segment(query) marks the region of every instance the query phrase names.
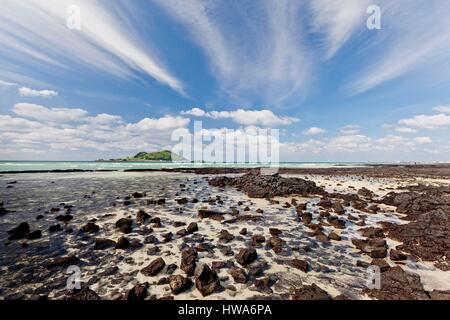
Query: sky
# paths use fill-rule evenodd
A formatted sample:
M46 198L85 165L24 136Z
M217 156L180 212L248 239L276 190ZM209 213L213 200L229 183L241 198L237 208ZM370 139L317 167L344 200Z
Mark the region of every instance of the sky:
M361 161L384 162L409 161L450 161L450 2L445 0L222 0L110 0L2 0L0 14L0 160L88 160L118 158L144 151L153 151L171 148L174 143L172 136L175 131L192 132L195 121L202 121L202 127L211 132L227 129L250 133L256 128L271 128L280 130L280 161ZM369 29L366 22L373 16L373 4L380 8L381 28Z

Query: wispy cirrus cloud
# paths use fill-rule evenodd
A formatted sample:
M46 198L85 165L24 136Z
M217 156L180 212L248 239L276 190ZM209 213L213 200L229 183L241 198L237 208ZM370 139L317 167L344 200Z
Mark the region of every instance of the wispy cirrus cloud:
M230 119L235 123L248 126L252 125L273 126L281 126L290 125L299 121L299 119L294 117L280 116L275 114L270 110L265 109L263 110L249 110L239 109L231 111L205 111L199 108L193 108L193 109L186 111L181 112L182 115L189 115L199 117L207 117L213 119Z
M311 62L304 44L302 23L299 15L302 5L301 1L280 0L276 1L265 0L260 2L248 1L241 1L237 3L230 1L223 2L195 0L186 1L180 0L153 0L161 6L166 12L187 29L193 40L204 52L213 73L222 89L232 98L247 97L252 94L272 104L280 103L303 93L306 89L311 69Z
M312 26L314 31L322 35L327 59L332 58L347 41L359 30L360 32L364 30L367 17L366 11L371 2L370 0L336 0L332 1L326 0L311 0L309 4L312 16Z
M0 88L5 87L10 87L15 86L18 84L10 82L9 82L2 80L0 80Z
M112 3L95 0L25 0L21 1L3 0L0 12L0 58L9 61L8 65L0 66L0 74L9 73L26 74L27 68L36 68L46 72L61 72L74 71L79 66L87 67L120 77L131 78L144 74L180 93L184 92L183 84L169 71L138 35L137 27L129 24L120 13L124 7L133 6L133 3L120 1ZM81 10L81 30L71 30L65 25L69 16L67 10L72 4L78 6Z
M432 0L428 1L392 0L380 0L379 4L383 10L382 19L382 30L377 31L374 41L375 45L368 51L369 55L365 57L367 65L359 75L355 75L353 80L348 87L352 94L362 93L398 78L416 72L433 72L433 78L427 80L439 83L443 81L449 82L450 58L450 21L447 14L450 9L450 3L446 1Z

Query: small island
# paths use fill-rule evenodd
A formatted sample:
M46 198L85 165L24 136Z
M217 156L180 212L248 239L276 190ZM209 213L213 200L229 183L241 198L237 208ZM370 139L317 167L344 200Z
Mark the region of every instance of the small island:
M136 162L151 161L168 162L172 161L176 162L187 161L183 157L179 156L179 155L167 150L152 152L140 152L133 156L125 158L119 159L112 159L108 160L100 159L96 162Z

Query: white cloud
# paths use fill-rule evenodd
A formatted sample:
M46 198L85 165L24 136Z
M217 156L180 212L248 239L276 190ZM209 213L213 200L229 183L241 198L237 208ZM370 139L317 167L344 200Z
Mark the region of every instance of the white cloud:
M435 110L433 111L440 113L444 113L449 114L450 112L450 105L440 105L442 106L438 106L432 109Z
M58 95L58 92L51 90L34 90L26 87L22 87L18 89L19 93L21 96L30 97L38 97L49 98L54 97Z
M214 119L230 119L235 123L247 126L255 125L270 126L275 126L290 125L294 123L299 121L299 119L293 117L279 116L275 115L271 110L249 110L239 109L232 111L211 111L207 112L199 108L194 108L188 111L183 111L182 114L187 115L191 115L199 117L206 117Z
M87 111L80 109L58 108L50 108L33 105L17 105L13 108L18 117L0 114L0 157L8 155L9 159L28 158L33 155L24 154L22 150L26 149L44 152L46 157L63 154L63 158L67 159L68 154L76 158L89 153L93 160L101 153L108 157L115 155L129 155L139 151L154 151L167 148L172 144L171 135L175 130L185 130L191 120L187 118L167 116L159 118L145 118L135 123L127 123L119 116L106 114L90 115Z
M418 137L414 138L414 141L420 144L429 144L433 142L433 140L429 137Z
M383 29L374 34L373 44L367 52L376 54L369 56L369 60L365 62L366 68L349 87L353 94L364 92L383 84L389 81L414 72L432 71L433 76L422 77L437 83L449 81L448 72L450 65L450 22L447 13L450 8L448 1L433 1L431 6L429 2L415 1L397 1L383 0L378 2L383 10L382 15ZM380 50L375 46L380 44Z
M368 137L364 135L343 135L345 136L340 136L330 139L326 147L327 149L336 151L337 150L344 150L351 153L354 152L358 152L370 150L372 140Z
M0 15L0 58L15 61L22 67L16 68L19 73L29 67L40 67L45 66L45 72L66 72L70 69L76 70L80 65L98 70L124 78L134 78L140 74L146 74L160 83L168 86L174 90L183 93L183 84L167 70L147 44L149 40L143 41L135 24L122 13L126 11L131 12L136 4L129 2L106 3L96 0L24 0L20 1L10 0L3 0ZM71 30L65 25L68 17L67 8L75 4L82 10L81 30Z
M238 124L247 125L277 126L282 125L290 125L294 123L299 121L299 119L291 117L279 116L275 115L272 111L268 110L249 110L240 109L233 111L213 111L209 112L210 117L214 119L231 119Z
M186 127L189 124L190 120L185 118L179 117L166 116L158 119L151 118L147 118L143 119L137 123L133 124L128 124L125 129L135 133L143 133L150 132L154 130L167 130Z
M17 115L21 116L25 118L33 119L41 121L56 122L63 123L73 121L79 121L83 119L87 116L88 112L85 110L76 108L49 108L39 105L27 103L19 103L13 106L12 112Z
M248 2L237 4L231 1L224 2L193 0L154 0L188 31L194 41L203 51L207 58L213 75L217 78L222 89L239 102L239 98L253 94L257 94L264 102L279 103L304 93L307 87L311 66L311 60L307 51L304 46L305 32L302 27L300 16L300 9L302 5L301 1L279 0L275 1L265 0L258 2Z
M3 87L8 87L15 86L18 84L14 83L5 81L0 79L0 88Z
M313 18L313 31L324 34L327 50L327 58L333 57L338 51L350 38L357 30L364 30L367 17L366 11L367 7L371 4L371 0L336 0L332 1L326 0L311 0L309 3Z
M87 121L92 124L99 125L107 125L115 123L119 123L123 122L123 120L121 116L112 115L108 114L100 114L93 117L88 117Z
M358 125L346 125L340 129L340 132L345 135L356 135L360 130L360 126Z
M10 116L6 115L0 115L0 131L8 131L10 130L21 131L39 128L42 127L42 124L38 122L28 120L20 118L14 118Z
M319 135L323 134L327 132L325 129L317 127L312 127L307 130L303 132L306 135Z
M281 149L293 160L301 158L307 161L322 161L326 160L331 161L421 161L418 159L446 159L450 153L450 145L447 146L435 143L430 137L426 137L408 138L396 135L389 135L377 138L361 134L354 135L343 135L330 138L315 139L311 139L301 142L287 142L282 143Z
M438 129L442 129L450 126L450 115L442 114L438 114L434 115L418 115L412 118L399 120L399 124L402 125L415 128L434 130Z
M190 110L186 111L182 111L181 114L185 115L189 115L197 117L201 117L206 116L207 113L203 110L199 108L193 108Z
M398 127L394 129L396 130L396 131L400 133L416 133L417 131L417 130L412 128L406 127Z

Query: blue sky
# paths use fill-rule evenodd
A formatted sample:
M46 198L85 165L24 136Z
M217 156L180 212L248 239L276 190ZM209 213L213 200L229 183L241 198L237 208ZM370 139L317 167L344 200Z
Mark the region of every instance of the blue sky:
M201 120L206 129L268 127L281 129L281 161L450 161L450 25L448 1L390 0L276 0L231 1L171 0L101 1L91 0L3 0L0 17L0 159L17 160L90 160L100 158L112 158L170 147L174 143L169 139L173 130L192 130L193 122ZM381 8L381 30L369 30L365 24L370 15L365 11L373 3ZM81 30L67 28L67 19L73 17L67 10L72 4L80 8Z

